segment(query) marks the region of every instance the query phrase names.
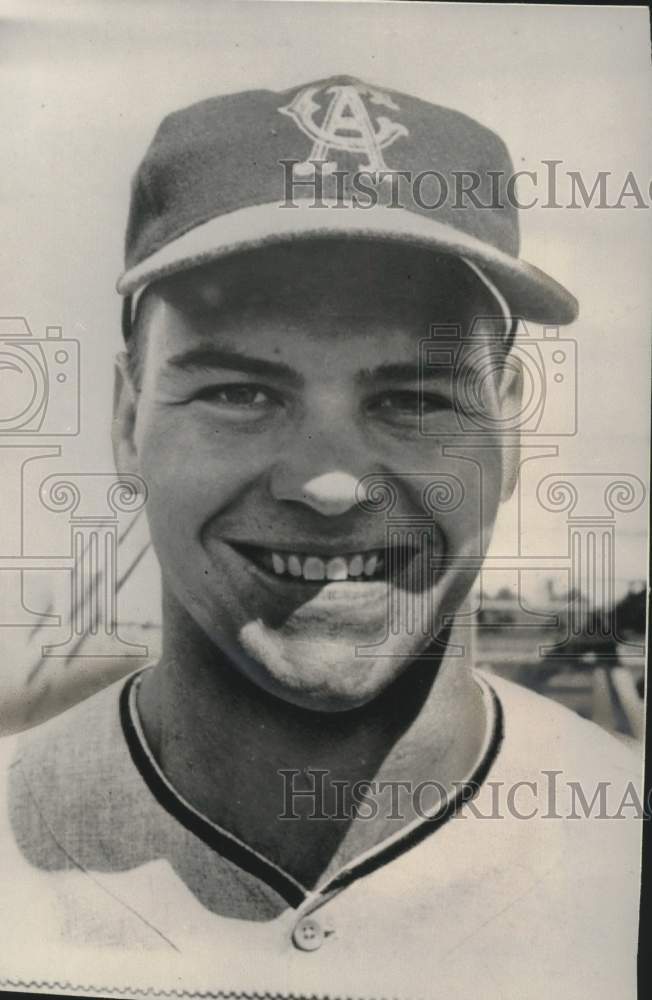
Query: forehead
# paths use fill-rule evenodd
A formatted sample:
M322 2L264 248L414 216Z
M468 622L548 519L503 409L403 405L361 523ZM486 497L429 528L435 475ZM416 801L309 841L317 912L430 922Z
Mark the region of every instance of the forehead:
M166 367L166 359L191 346L220 342L261 358L282 358L294 367L317 372L418 359L420 341L432 334L433 326L441 324L450 338L450 326L458 327L464 337L473 327L475 343L483 329L473 325L476 318L495 315L499 308L484 285L462 260L407 245L335 240L312 240L272 246L227 257L158 282L145 294L139 308L138 329L147 333L139 348L140 363L147 369Z

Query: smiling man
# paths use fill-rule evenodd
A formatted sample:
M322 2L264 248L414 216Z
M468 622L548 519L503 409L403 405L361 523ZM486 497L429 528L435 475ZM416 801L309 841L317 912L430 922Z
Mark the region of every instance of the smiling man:
M500 431L519 411L521 378L511 358L512 314L539 322L568 323L577 314L573 296L519 257L516 209L495 195L495 176L512 174L505 147L493 133L458 113L340 76L281 94L251 92L209 100L165 119L135 179L127 239L127 270L120 280L127 350L117 362L114 429L116 467L145 481L150 530L163 584L163 654L159 663L102 692L21 739L10 771L6 863L12 869L7 940L48 942L30 964L30 977L128 994L147 988L226 996L435 996L531 996L629 996L636 928L637 827L618 811L632 766L628 750L590 724L546 700L472 670L468 652L452 626L481 565L500 503L512 494L519 466L515 436ZM543 792L543 775L563 775L591 799L597 781L606 782L610 817L569 822L565 793ZM478 179L465 205L425 200L425 180L436 178L440 191L457 170ZM460 437L462 411L484 422L471 456ZM511 806L496 813L495 790L502 787ZM439 361L420 365L425 340Z
M434 593L428 602L442 621L455 610L475 574L460 572L455 556L482 553L500 500L511 492L514 471L496 461L496 440L489 442L480 470L461 458L443 458L441 441L455 435L458 420L450 370L433 370L419 382L419 348L433 318L470 330L477 316L490 316L498 306L474 273L460 261L439 258L421 249L386 244L321 240L240 253L150 285L140 303L135 344L120 363L116 442L118 468L142 475L149 487L149 524L166 585L166 626L188 618L260 688L308 709L342 711L373 700L422 649L424 629L401 630L383 646L383 656L358 658L356 648L383 640L392 590L415 590L418 581ZM409 523L423 517L422 486L448 475L458 481L466 499L456 518L435 525L434 554L399 541L399 551L386 551L386 517L365 511L364 484L393 478L398 499L392 513ZM495 361L497 347L491 322L475 328L472 364ZM497 370L491 406L496 414L509 408L518 392L518 380Z

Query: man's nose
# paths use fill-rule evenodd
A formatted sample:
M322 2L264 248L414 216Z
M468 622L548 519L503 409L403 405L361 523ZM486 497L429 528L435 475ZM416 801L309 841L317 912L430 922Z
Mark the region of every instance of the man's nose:
M275 468L272 474L270 488L274 499L303 503L324 516L334 517L344 514L351 509L363 498L358 478L350 472L337 468L312 475L301 475L298 470L294 471L286 465L280 465Z

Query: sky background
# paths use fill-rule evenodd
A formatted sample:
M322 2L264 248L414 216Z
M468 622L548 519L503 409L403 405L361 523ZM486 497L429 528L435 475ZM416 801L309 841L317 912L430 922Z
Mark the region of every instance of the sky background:
M647 11L638 8L346 3L131 3L5 3L0 29L0 110L3 140L0 316L26 316L35 336L42 337L47 325L58 325L81 344L81 434L75 439L51 439L63 445L61 458L38 463L38 475L59 471L107 472L113 469L109 438L113 356L120 349L119 300L113 288L121 266L130 179L161 117L170 110L215 94L251 88L281 89L333 74L350 74L463 111L501 134L517 168L542 171L542 159L562 159L560 170L581 170L590 188L598 171L611 170L610 197L617 198L628 171L633 171L649 204L649 32ZM569 287L580 301L581 319L561 334L578 342L579 428L576 437L558 440L559 457L531 463L522 485L521 542L531 554L563 555L566 535L565 516L545 514L532 499L537 480L548 472L630 474L646 479L648 464L650 315L652 302L650 209L635 210L630 199L625 210L537 208L521 213L522 255ZM618 590L647 572L646 511L618 519ZM36 554L66 546L66 521L26 504L25 546ZM130 616L156 616L158 593L154 565L145 561L130 594ZM493 554L508 554L514 545L516 501L505 506L494 536ZM588 513L600 513L599 493L586 499ZM527 583L535 595L543 579L534 575Z

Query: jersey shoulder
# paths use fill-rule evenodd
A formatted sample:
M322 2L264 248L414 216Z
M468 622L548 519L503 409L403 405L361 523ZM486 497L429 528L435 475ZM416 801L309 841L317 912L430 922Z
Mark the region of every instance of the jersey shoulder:
M504 736L502 754L504 765L515 772L540 771L560 767L571 777L571 772L578 781L592 778L605 781L625 782L629 781L640 782L642 777L643 747L633 741L615 736L552 699L506 679L478 671L496 694L502 709Z
M44 871L74 866L71 859L82 855L84 842L94 834L93 818L103 814L106 823L118 819L118 811L123 814L125 801L134 791L134 783L120 726L119 699L125 680L121 679L62 713L31 729L0 741L0 790L3 805L0 821L0 835L5 843L13 841L28 862ZM124 796L114 794L118 784L124 789Z

